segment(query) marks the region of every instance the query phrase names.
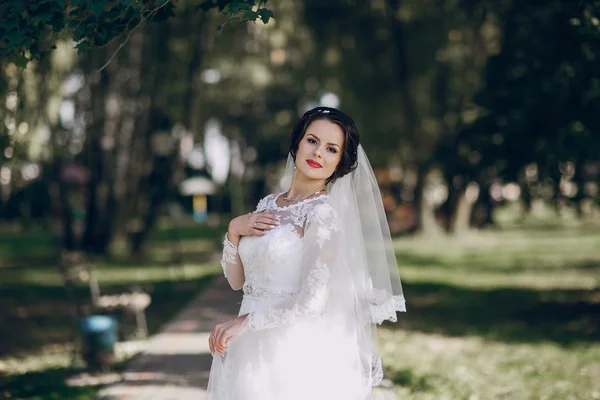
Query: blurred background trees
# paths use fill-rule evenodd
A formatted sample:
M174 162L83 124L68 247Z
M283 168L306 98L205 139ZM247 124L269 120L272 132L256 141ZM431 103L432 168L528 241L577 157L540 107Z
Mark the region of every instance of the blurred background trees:
M73 289L74 301L65 296L64 255L89 259L103 296L142 290L152 296L146 312L151 335L218 276L221 238L231 217L251 210L262 195L280 190L279 179L286 160L291 126L304 111L318 105L338 107L355 118L382 192L409 307L398 323L380 329L385 372L403 399L458 398L598 398L600 241L600 108L600 0L237 0L13 0L0 3L0 305L0 393L11 399L93 398L98 384L81 388L65 383L79 370L69 356L77 347L72 335L72 305L90 303L90 288L82 283Z
M61 247L107 255L115 241L126 244L131 254L140 254L157 221L179 209L191 215L192 199L180 193L180 184L189 177L207 177L218 189L208 197L209 222L220 216L245 212L262 194L276 189L278 173L285 161L291 125L305 109L321 104L342 108L358 122L363 143L376 168L393 232L455 233L497 224L496 207L511 205L526 217L549 205L559 215L572 210L585 222L597 214L600 173L598 138L600 82L598 78L598 2L446 0L356 0L255 2L251 1L120 1L68 2L47 0L40 2L11 2L3 6L0 123L0 220L20 229L39 225L55 231Z

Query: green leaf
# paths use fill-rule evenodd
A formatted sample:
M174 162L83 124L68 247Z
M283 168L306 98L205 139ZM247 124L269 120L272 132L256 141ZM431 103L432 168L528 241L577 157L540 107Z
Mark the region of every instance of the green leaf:
M49 12L44 12L46 13L35 14L29 21L30 24L37 28L39 27L40 23L45 24L46 24L52 19L53 15L53 14Z
M245 11L242 13L241 20L242 21L254 21L258 18L258 14L256 12L252 11Z
M89 50L90 48L90 43L86 40L84 40L77 43L78 44L74 47L77 49L78 54L81 54Z
M21 53L20 53L18 54L12 58L12 62L19 67L24 68L26 67L29 61L30 60Z
M18 29L18 20L14 19L10 19L6 21L3 21L3 27L5 32L7 32Z
M261 8L258 12L258 14L261 20L266 24L268 23L271 18L274 18L274 13L270 10L265 8Z
M93 14L97 17L99 17L103 12L106 6L106 0L96 0L89 3L89 7Z
M229 4L226 7L227 12L228 12L232 14L236 14L242 11L247 10L251 10L251 5L247 3L241 2L233 2Z

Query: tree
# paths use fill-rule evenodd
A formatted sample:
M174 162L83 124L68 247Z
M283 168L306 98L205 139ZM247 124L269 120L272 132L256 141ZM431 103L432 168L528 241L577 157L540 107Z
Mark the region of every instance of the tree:
M595 50L600 44L599 23L593 12L598 10L599 2L566 2L558 1L508 2L494 10L501 24L502 37L500 52L490 59L485 72L486 84L476 97L477 104L483 111L478 119L464 129L457 140L458 147L467 149L464 156L453 152L454 158L462 167L464 176L488 184L493 181L521 181L522 193L526 205L531 205L532 198L541 198L543 192L552 193L547 200L553 200L558 210L571 197L581 211L582 200L594 196L594 190L587 189L599 175L591 172L600 159L595 149L600 145L600 138L598 134L600 105L600 82L596 76L600 65ZM476 162L469 162L468 155L474 152L478 154ZM549 43L548 36L557 38Z
M374 164L384 168L394 163L403 173L399 182L394 183L397 202L410 202L416 205L417 223L415 230L427 233L439 230L435 214L435 206L428 195L439 165L438 149L446 143L450 143L473 113L472 99L481 84L480 76L488 54L480 29L488 21L481 5L466 1L405 1L389 0L376 6L370 1L307 2L307 22L314 29L318 44L323 80L339 82L332 90L340 92L343 106L355 117L365 133L360 139L374 156Z
M105 47L116 41L122 41L115 51L116 53L141 24L160 22L173 15L174 1L168 0L96 0L92 1L72 0L41 0L32 2L27 0L7 1L0 5L0 59L10 61L23 68L29 61L39 59L48 55L56 46L57 39L71 38L80 53L84 53L92 48ZM266 0L257 1L253 0L204 0L199 2L195 8L206 11L212 8L217 8L228 16L227 22L234 21L255 21L259 19L266 23L273 17L272 11L264 7Z

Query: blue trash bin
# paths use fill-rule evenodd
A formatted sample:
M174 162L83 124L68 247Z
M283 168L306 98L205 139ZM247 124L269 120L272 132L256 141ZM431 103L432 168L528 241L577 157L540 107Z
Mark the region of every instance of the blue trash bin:
M102 315L92 315L81 320L79 326L82 336L82 355L88 367L106 369L115 359L115 346L117 339L117 322L113 317Z

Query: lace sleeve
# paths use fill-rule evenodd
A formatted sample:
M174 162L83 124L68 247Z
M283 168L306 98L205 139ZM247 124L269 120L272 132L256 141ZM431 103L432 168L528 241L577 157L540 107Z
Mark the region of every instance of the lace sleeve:
M247 317L249 329L256 331L291 324L300 317L313 317L321 314L327 301L331 273L330 268L331 262L336 255L335 249L339 248L334 244L340 231L336 211L327 202L315 206L307 217L307 223L304 234L303 267L303 282L299 293L285 306L251 312Z
M239 256L237 247L228 239L227 234L225 234L223 244L223 251L222 255L221 264L223 271L225 277L227 278L227 272L230 266L238 264Z
M228 239L226 233L223 239L223 254L221 258L221 266L223 269L223 275L228 279L228 271L235 270L234 277L240 273L241 273L241 269L236 267L242 265L242 261L238 253L237 247ZM267 208L272 195L269 194L261 199L253 212L254 213L265 211Z

